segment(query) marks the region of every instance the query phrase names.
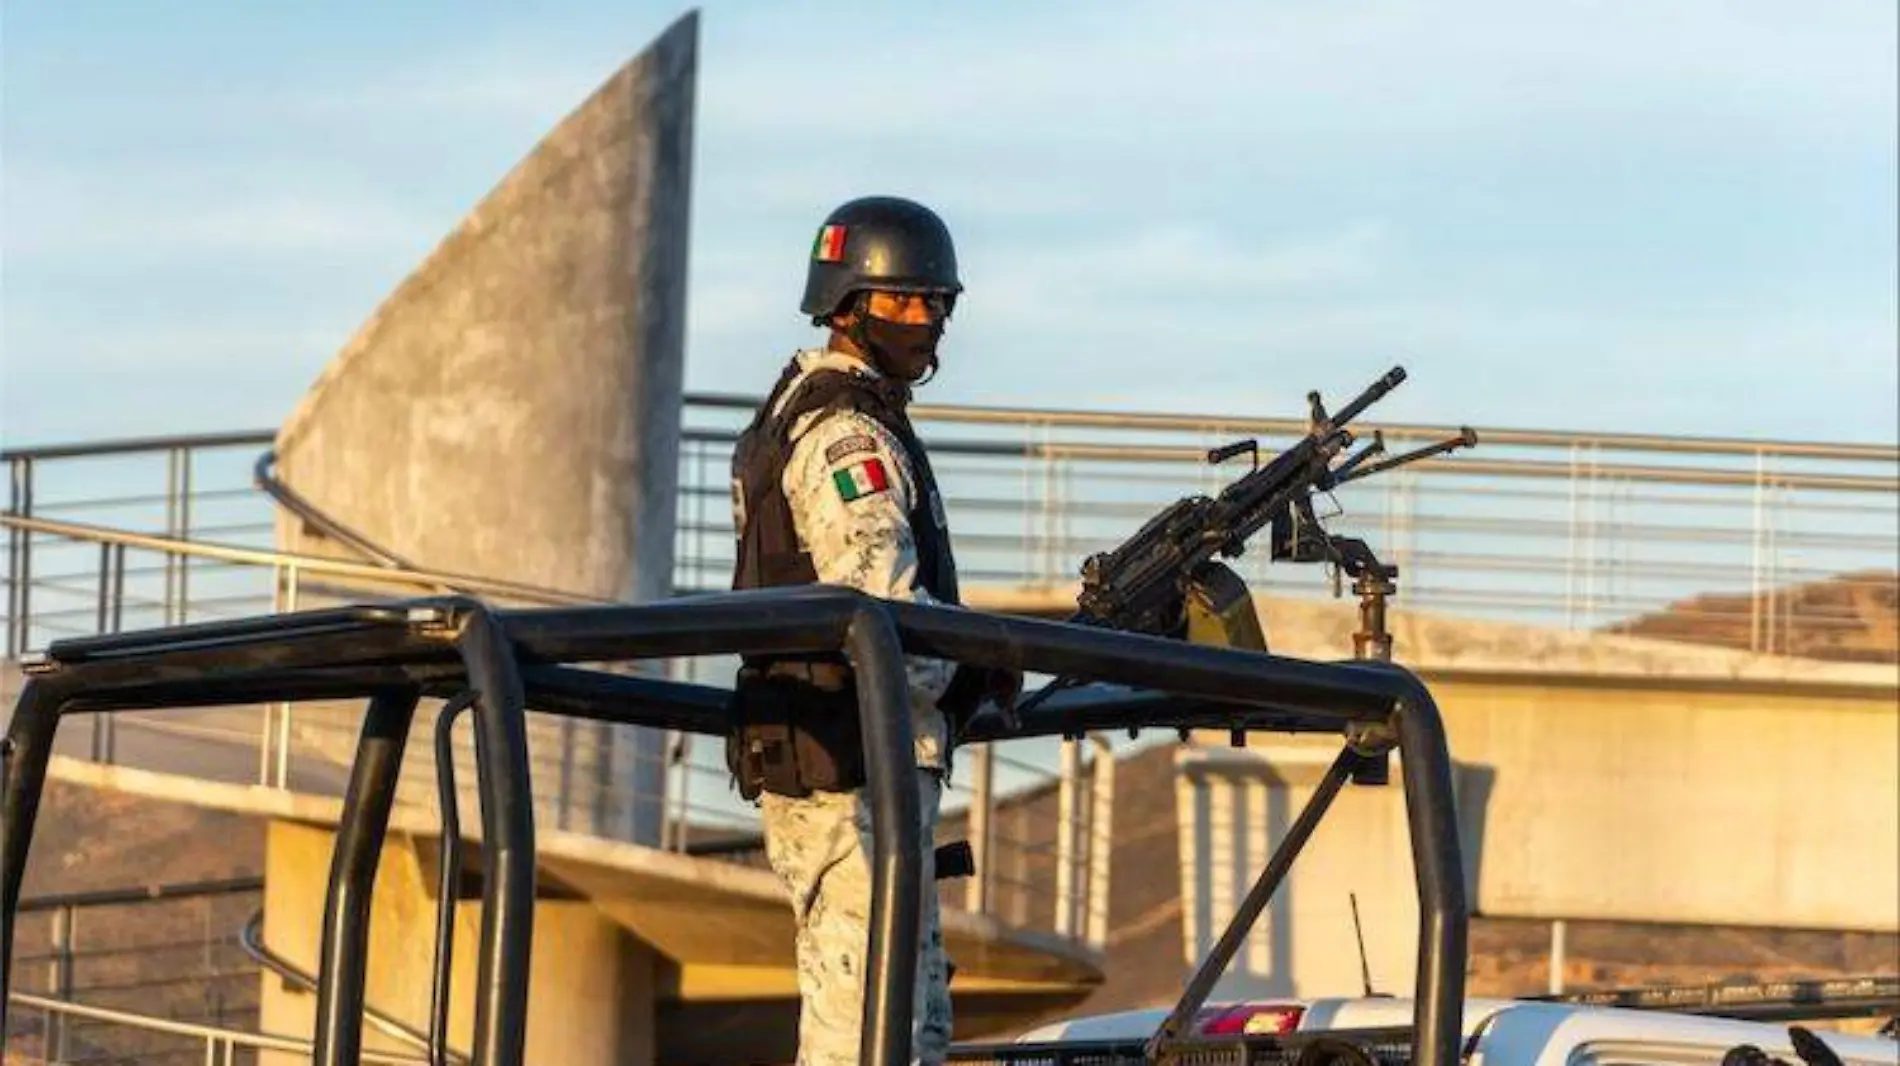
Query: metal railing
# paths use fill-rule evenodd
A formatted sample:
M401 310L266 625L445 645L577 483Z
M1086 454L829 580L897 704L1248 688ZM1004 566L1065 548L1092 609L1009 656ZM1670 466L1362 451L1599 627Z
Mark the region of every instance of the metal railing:
M1404 602L1422 608L1583 628L1612 628L1703 637L1757 650L1801 653L1854 637L1856 593L1892 586L1897 495L1894 446L1491 430L1476 454L1400 472L1348 493L1347 531L1373 535L1404 568ZM1190 416L919 407L956 513L959 551L970 580L1036 588L1060 587L1072 579L1080 556L1113 543L1175 494L1218 484L1220 473L1196 466L1206 444L1246 432L1285 437L1300 428L1293 423ZM256 432L25 449L0 453L10 470L10 514L268 548L273 525L267 501L253 489L255 461L270 435ZM113 561L51 557L31 535L9 538L7 648L11 652L113 623L134 627L255 611L266 601L260 589L237 590L219 579L224 564L166 557L143 569L118 567L111 580L131 590L118 599L126 618L101 619L85 578ZM749 399L701 395L690 399L681 456L676 585L683 589L722 587L732 562L726 474L732 437ZM1326 590L1309 570L1263 567L1257 558L1246 567L1257 588L1319 596ZM1394 443L1438 435L1441 427L1387 426ZM1837 582L1819 593L1797 587L1829 577ZM1668 621L1643 623L1640 617L1665 609Z
M275 952L263 942L264 911L260 907L244 925L239 935L239 941L247 955L262 969L300 992L315 994L319 989L321 979L319 975L301 967ZM405 1045L427 1054L431 1049L429 1035L370 1005L364 1004L363 1020L369 1026ZM442 1047L443 1059L452 1066L466 1066L468 1057L448 1047Z
M255 877L41 896L21 902L19 915L45 919L20 924L15 963L22 973L44 975L39 1009L30 1009L15 996L7 1020L15 1051L32 1051L46 1061L65 1063L164 1059L177 1054L174 1043L68 1008L78 1003L93 1011L168 1015L169 1020L224 1029L256 1025L258 972L238 947L237 922L258 905L263 881Z
M1581 629L1619 629L1709 638L1759 651L1796 653L1852 641L1858 591L1891 586L1897 562L1892 533L1900 519L1900 446L1485 429L1476 452L1403 470L1343 491L1340 531L1379 543L1402 568L1401 602L1420 609ZM1304 428L1296 421L1218 416L920 406L913 413L931 448L953 517L959 558L968 582L1035 588L1068 586L1085 554L1113 545L1177 495L1216 488L1232 473L1203 465L1206 447L1244 434L1283 444ZM266 548L274 528L268 500L253 488L255 464L271 435L258 432L9 450L10 514ZM684 591L726 586L732 561L728 474L731 444L754 400L726 395L688 396L681 447L675 585ZM9 539L7 647L11 652L98 627L96 601L88 594L94 559L49 556L32 537ZM261 590L220 581L220 563L157 560L123 574L127 627L248 612L268 602ZM1267 567L1257 552L1241 568L1256 590L1323 597L1326 582L1309 568ZM1446 427L1367 424L1398 446L1444 436ZM1831 578L1831 591L1800 588ZM1669 622L1642 620L1666 609Z
M1900 446L1481 429L1476 451L1400 470L1341 491L1336 531L1368 539L1401 568L1401 604L1421 610L1579 630L1626 631L1717 642L1757 651L1876 658L1893 653L1857 644L1862 605L1892 593L1897 558L1893 532L1900 520ZM1266 449L1304 433L1304 423L1205 416L918 406L913 409L944 487L960 564L969 582L1037 589L1068 588L1087 554L1112 547L1176 497L1214 490L1240 472L1206 466L1207 448L1243 436L1259 437ZM676 584L688 588L724 587L733 561L726 472L733 440L753 402L743 397L698 396L689 407L682 454ZM1256 591L1317 598L1331 592L1323 575L1309 568L1267 566L1263 550L1239 560L1241 573ZM1382 431L1393 451L1448 436L1450 427L1366 424Z
M1032 746L1051 749L1047 759L994 758L980 745L961 756L945 798L945 817L965 821L974 846L989 857L977 876L985 888L965 904L1021 928L1046 930L1099 947L1106 935L1107 841L1087 828L1112 802L1112 770L1097 771L1054 755L1063 742L1039 741ZM155 556L200 573L194 586L201 597L161 611L183 622L364 600L366 582L388 597L454 588L511 604L548 605L591 601L564 593L443 573L407 570L231 545L178 540L75 523L5 515L0 525L38 541L36 554L51 558L66 550L98 561L90 578L94 632L118 632L123 618L139 609L125 583L125 573L162 573L167 567L146 560ZM756 810L733 793L721 750L684 734L670 736L661 750L615 751L616 733L596 723L532 715L529 739L539 825L628 839L625 812L644 806L662 809L661 846L684 851L709 834L753 836L759 831ZM66 753L96 761L313 794L340 795L357 738L357 706L285 703L181 712L92 716L84 747ZM435 813L434 768L427 751L415 745L408 750L397 802ZM624 772L629 763L661 763L664 794L648 795L628 783L643 776ZM227 585L249 580L256 607L232 610L232 595L203 596L214 587L205 570ZM457 746L458 779L473 803L473 750L466 740ZM1043 793L1090 797L1064 806L1033 802Z
M44 915L49 923L41 941L28 924L17 943L15 964L22 972L43 971L43 995L12 996L8 1024L15 1048L50 1063L186 1060L200 1053L197 1040L171 1040L168 1036L202 1037L204 1061L235 1063L241 1049L284 1049L283 1038L260 1040L246 1030L259 1021L258 980L265 971L301 992L314 993L319 978L272 951L262 939L264 879L255 876L39 896L20 902L18 915ZM367 1005L364 1022L421 1054L428 1050L426 1035ZM165 1026L153 1026L155 1002L166 1004ZM450 1050L447 1061L461 1064L467 1057Z
M1485 429L1477 452L1400 471L1340 493L1351 509L1334 527L1369 539L1402 568L1401 602L1432 611L1583 629L1620 629L1718 641L1756 650L1882 656L1891 650L1860 645L1859 596L1892 584L1900 510L1900 447ZM557 590L275 551L272 505L254 483L270 433L250 432L0 452L10 471L5 647L11 655L64 636L233 617L362 599L366 585L395 596L455 587L513 606L585 601ZM1111 546L1176 496L1213 490L1235 473L1203 464L1207 447L1249 434L1270 448L1304 430L1300 422L1209 416L919 406L913 409L944 487L966 585L1031 589L1066 589L1085 554ZM1099 922L1092 883L1106 883L1106 848L1094 847L1101 788L1076 751L1053 742L994 759L978 748L961 754L945 812L990 837L965 903L1007 919L1079 935ZM707 839L755 834L756 817L732 792L718 746L672 736L662 749L604 754L583 724L564 722L536 732L532 744L544 826L588 831L602 824L602 811L661 804L663 846L691 851ZM100 717L80 756L148 766L159 741L249 753L216 773L236 782L335 794L355 738L355 709L277 705L184 715ZM731 444L754 401L740 396L689 396L681 447L674 585L681 593L727 586L732 556L728 478ZM1318 598L1329 590L1312 569L1266 566L1260 551L1238 561L1255 590ZM666 767L664 796L630 794L625 762L660 759ZM1446 427L1371 424L1397 448L1446 435ZM432 808L431 768L418 756L404 800ZM676 673L710 679L730 670L725 662L674 663ZM1832 578L1821 594L1799 587Z
M181 1046L175 1051L146 1051L136 1060L143 1063L179 1060L204 1062L205 1066L240 1066L258 1061L259 1053L268 1052L293 1055L307 1060L313 1057L313 1046L310 1040L183 1021L13 991L8 997L9 1005L54 1015L69 1023L85 1021L122 1030L177 1038ZM363 1049L360 1061L394 1066L430 1066L426 1057ZM42 1060L51 1063L71 1063L85 1061L48 1056ZM115 1058L100 1061L126 1061Z

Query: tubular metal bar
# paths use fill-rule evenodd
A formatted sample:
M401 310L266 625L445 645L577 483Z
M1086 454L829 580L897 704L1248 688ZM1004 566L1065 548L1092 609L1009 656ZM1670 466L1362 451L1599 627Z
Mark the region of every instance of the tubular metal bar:
M453 728L457 719L475 700L471 689L441 708L433 731L441 828L438 861L438 907L435 946L436 954L431 993L431 1008L427 1047L431 1066L449 1066L448 1036L454 931L454 912L462 861L458 796L453 758Z
M871 919L866 969L860 1061L868 1066L904 1066L909 1062L923 885L920 814L907 683L899 639L889 616L868 598L847 627L845 646L857 676L873 836Z
M278 504L321 533L349 547L361 555L385 567L407 570L417 569L411 562L369 540L366 536L337 520L277 478L274 471L277 455L273 448L262 453L253 468L254 485Z
M1102 686L1079 686L1061 691L1028 712L1018 710L1014 729L996 715L977 718L960 738L960 743L970 744L1044 736L1063 736L1157 727L1230 731L1236 729L1289 733L1340 733L1342 724L1341 716L1224 701L1186 699L1159 692Z
M322 930L313 1059L316 1066L354 1066L361 1058L370 911L374 882L401 768L403 750L420 695L412 688L379 693L371 698L365 714L334 847Z
M1419 683L1404 672L1339 663L1319 663L1071 624L893 602L888 606L898 624L908 653L1060 675L1071 674L1195 698L1314 712L1337 723L1384 720L1394 701L1410 695Z
M419 687L428 695L450 695L464 683L460 664L358 666L330 670L294 669L211 679L113 688L69 700L63 711L67 714L229 706L282 702L365 699L390 688Z
M0 908L0 952L4 952L5 960L0 965L10 964L14 922L18 908L15 900ZM8 798L7 787L11 777L12 757L16 747L11 736L0 739L0 797ZM4 1060L6 1043L5 1019L10 988L6 975L0 973L0 1060ZM0 817L0 858L7 854L9 818Z
M5 826L0 849L0 1006L8 1002L16 915L29 850L66 688L62 684L29 678L17 701L7 736L4 802L0 809L0 824ZM5 1019L0 1015L0 1051L6 1046Z
M1403 768L1403 786L1419 906L1419 947L1414 1008L1415 1046L1414 1066L1458 1066L1460 1049L1469 915L1452 785L1452 767L1441 715L1425 686L1414 682L1415 693L1398 703L1394 713Z
M1131 412L1122 411L915 404L908 408L912 420L1015 425L1026 422L1038 425L1202 431L1220 426L1234 434L1300 436L1308 430L1304 420L1238 415ZM1479 429L1488 442L1550 446L1594 443L1606 449L1619 448L1693 452L1783 455L1892 461L1900 456L1891 444L1834 444L1804 441L1547 430ZM761 401L759 397L728 393L690 392L684 395L686 407L754 411ZM1380 424L1387 437L1444 437L1455 433L1462 427L1438 424Z
M1156 1062L1173 1062L1176 1043L1188 1035L1189 1026L1291 868L1292 864L1348 779L1358 757L1351 747L1344 747L1333 762L1313 794L1287 832L1225 928L1221 936L1189 980L1179 1001L1148 1044L1148 1056Z
M226 684L262 683L264 675L281 676L280 671L303 672L303 676L350 676L350 668L366 668L372 676L375 668L404 664L428 667L455 663L454 650L443 636L398 626L333 629L212 646L182 646L69 664L58 662L45 666L29 664L27 673L53 673L68 679L75 690L108 697L120 689L161 687L178 690L200 685L211 692Z
M258 963L263 970L282 980L290 987L306 993L315 993L318 984L317 976L290 962L269 948L262 940L263 911L260 907L239 930L239 945L246 955ZM417 1048L427 1048L427 1036L375 1008L365 1006L365 1021L391 1037ZM371 1061L376 1052L369 1050L363 1053L364 1062ZM466 1059L455 1058L452 1066L465 1066Z
M184 540L83 523L25 517L9 513L0 513L0 525L12 531L93 543L104 542L133 549L230 566L247 565L268 568L296 566L300 574L336 578L355 578L415 587L411 595L422 595L425 587L431 590L452 589L459 595L481 595L542 604L594 604L609 601L543 587L493 580L469 575L420 570L400 570L325 556L251 548L232 544ZM145 573L160 573L163 567L140 568Z
M206 1041L209 1045L221 1042L226 1050L223 1058L208 1055L205 1061L212 1064L238 1062L235 1053L238 1048L280 1052L297 1061L307 1058L311 1050L309 1042L294 1037L221 1028L56 999L27 993L15 993L11 1004L56 1014L65 1018L120 1025L147 1032L174 1034ZM425 1066L425 1059L369 1049L363 1056L363 1063L399 1066ZM77 1061L126 1061L119 1058L108 1059L95 1058Z
M206 434L128 438L74 444L32 446L0 451L0 462L75 458L167 450L183 447L196 449L243 445L269 445L274 438L275 430L256 430Z
M7 532L8 553L7 586L7 624L3 649L5 657L18 656L23 641L17 631L25 626L24 613L19 604L19 594L24 585L20 571L22 539L32 535L28 532L9 526ZM20 469L18 463L9 458L10 487L9 492L9 513L19 513L21 499Z
M53 735L59 731L59 710L66 697L65 685L29 677L13 709L6 750L6 798L0 812L0 825L6 825L4 853L0 853L0 927L0 1003L6 1003L13 973L13 919L19 907L19 889L27 871L27 854L32 844L32 829L40 814L40 795L46 787L46 763L53 754ZM6 1034L0 1031L0 1050L6 1045Z
M98 890L49 894L22 899L16 909L23 914L69 908L79 909L163 901L259 893L264 887L263 878L253 876L189 882L168 882L133 888ZM0 739L0 747L7 743Z
M75 665L113 659L196 650L228 649L265 640L303 639L316 635L359 630L368 627L406 624L410 607L431 605L426 602L377 606L363 605L276 614L60 640L51 644L46 657L63 665Z
M525 723L525 698L515 653L496 618L485 608L471 601L457 615L461 626L457 641L471 685L479 694L474 712L475 744L484 846L484 900L478 970L472 1062L477 1066L519 1066L523 1058L535 887L535 835Z
M1394 701L1410 694L1418 683L1404 675L1211 647L1070 624L900 603L886 603L906 652L966 662L1015 667L1053 674L1073 674L1207 699L1308 710L1335 721L1383 719ZM843 643L843 630L868 597L843 588L807 587L794 589L698 596L648 605L502 612L498 615L525 662L544 663L725 654L807 653L834 650Z
M1121 429L1204 431L1219 426L1233 435L1300 436L1308 430L1304 420L1243 415L919 404L909 407L913 421L1018 426L1024 424ZM1789 440L1477 427L1487 442L1524 446L1565 447L1593 444L1607 450L1648 450L1680 453L1757 455L1894 462L1897 457L1894 445ZM121 439L73 444L31 446L0 451L0 462L32 461L154 451L180 447L203 449L238 446L271 447L275 437L273 430L249 430L207 434ZM683 398L685 408L752 412L760 405L762 396L690 391ZM1453 435L1462 427L1444 424L1380 423L1378 428L1393 439L1427 439ZM693 427L685 431L689 438L718 431Z
M11 650L14 655L24 655L31 642L31 592L34 584L32 576L32 536L30 531L22 531L18 537L16 563L10 570L16 601L10 615L16 635L16 644ZM17 514L31 516L34 509L34 461L30 457L9 461L12 469L12 511Z
M649 604L497 612L524 664L608 661L635 658L663 658L740 653L760 655L834 652L844 645L845 631L859 606L870 598L843 587L803 586L766 591L699 595Z
M532 709L591 720L711 735L723 735L729 721L730 689L645 677L611 674L575 668L541 666L522 669L527 702Z

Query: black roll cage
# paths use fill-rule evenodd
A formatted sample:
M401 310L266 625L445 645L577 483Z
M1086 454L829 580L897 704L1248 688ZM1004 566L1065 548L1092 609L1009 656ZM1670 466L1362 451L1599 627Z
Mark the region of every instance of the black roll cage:
M720 736L728 729L727 690L572 666L698 656L845 653L856 667L874 833L873 890L862 1061L884 1066L908 1063L922 879L903 654L907 653L1108 683L1061 693L1012 722L974 728L966 743L1149 727L1344 734L1349 739L1332 777L1398 749L1420 909L1412 1061L1419 1066L1455 1066L1459 1058L1468 917L1446 736L1427 686L1401 667L1371 661L1313 662L1061 623L883 601L840 587L807 587L697 596L644 605L508 610L465 597L425 598L60 641L30 661L5 743L0 839L0 1003L10 986L14 917L55 734L64 715L326 698L368 700L330 871L320 955L314 1062L322 1066L360 1061L370 895L409 729L420 698L472 693L484 874L472 1062L478 1066L519 1066L523 1059L536 871L525 710ZM1200 1003L1305 838L1298 833L1285 842L1175 1012L1186 1017ZM1181 1049L1157 1040L1148 1057L1171 1058ZM1303 821L1317 822L1326 807L1318 796Z

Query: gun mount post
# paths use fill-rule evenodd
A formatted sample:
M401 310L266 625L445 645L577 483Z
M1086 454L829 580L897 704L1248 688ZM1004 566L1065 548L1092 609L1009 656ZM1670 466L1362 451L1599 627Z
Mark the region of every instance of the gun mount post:
M312 1060L315 1066L350 1066L361 1058L370 911L374 882L394 800L404 749L420 693L414 688L379 693L371 698L365 713L334 846L320 942L316 1015Z
M1354 577L1353 590L1359 598L1360 628L1352 634L1354 657L1363 660L1391 662L1394 641L1387 627L1387 598L1396 592L1396 570L1380 566L1366 569Z
M1397 568L1380 562L1363 541L1329 535L1326 539L1328 550L1335 558L1335 581L1342 570L1354 576L1353 590L1358 597L1359 628L1352 634L1354 658L1361 661L1388 663L1392 661L1393 639L1387 626L1387 598L1396 593ZM1389 726L1382 725L1374 729L1358 731L1353 779L1358 784L1384 786L1390 781L1390 751L1397 738Z

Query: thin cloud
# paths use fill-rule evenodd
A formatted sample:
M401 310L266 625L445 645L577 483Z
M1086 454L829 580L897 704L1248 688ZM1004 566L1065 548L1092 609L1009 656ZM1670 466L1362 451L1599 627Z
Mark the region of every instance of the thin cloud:
M1805 359L1837 382L1891 384L1892 300L1869 304L1866 255L1824 246L1841 212L1820 215L1804 315L1741 297L1769 288L1786 239L1763 226L1752 266L1732 267L1732 240L1762 218L1811 219L1814 200L1861 196L1858 173L1890 201L1894 132L1893 5L1698 1L1658 6L1482 1L1457 12L1421 2L1278 6L1218 0L1192 9L1146 4L850 12L854 35L902 44L834 63L837 17L776 6L710 11L703 24L687 370L693 388L757 391L787 349L810 338L795 309L811 227L831 204L873 190L919 196L953 221L973 286L950 342L960 363L941 385L956 396L1059 405L1273 408L1258 378L1268 368L1324 366L1289 392L1408 360L1437 368L1405 391L1418 417L1646 424L1723 352L1737 357L1703 415L1738 433L1791 378ZM583 42L525 14L504 40L447 42L442 51L347 84L260 84L190 101L198 142L222 122L226 160L114 160L124 183L66 181L86 166L10 150L5 244L15 309L49 263L80 279L89 258L109 267L58 306L124 306L107 338L77 318L9 332L8 358L60 363L71 374L109 373L133 397L147 373L203 372L256 346L289 353L284 394L293 395L372 307L383 277L392 287L540 137L661 25L652 12L621 13ZM215 319L257 291L243 283L186 307L137 307L114 287L216 277L259 257L323 267L269 275L328 309L347 278L356 312L286 312L287 326L191 337L192 320ZM1734 226L1655 227L1575 172L1576 159L1612 158L1654 219L1706 201L1709 160L1777 178L1735 200ZM1589 286L1611 272L1652 290L1639 308L1616 286ZM1729 308L1721 319L1682 311L1684 294ZM1892 425L1864 403L1843 426ZM135 338L169 338L143 368ZM1893 259L1874 264L1891 292Z
M847 145L914 133L961 143L993 144L1028 126L1071 152L1139 130L1170 138L1399 134L1413 143L1513 129L1535 131L1552 117L1610 123L1625 131L1664 128L1680 133L1684 118L1761 138L1808 137L1818 117L1877 127L1882 115L1892 115L1893 10L1879 5L1801 6L1704 1L1618 9L1582 2L1465 5L1451 23L1443 6L1426 3L1300 6L1229 3L1197 5L1190 17L1172 5L1118 6L1114 18L1027 9L1012 17L1008 33L970 19L907 38L906 47L814 72L809 59L824 33L801 22L750 30L745 59L705 84L705 112L745 136L792 140L822 135Z
M403 209L385 199L342 188L298 188L289 168L245 175L224 167L174 168L162 180L127 181L95 178L63 167L42 169L30 165L9 168L6 196L9 208L3 250L15 263L96 261L99 257L125 255L180 260L318 253L377 254L423 247L437 234L436 221Z
M44 363L43 368L66 372L77 368L89 375L134 375L160 367L169 376L213 376L237 366L274 367L314 374L328 354L347 340L350 325L340 313L329 320L244 321L245 315L237 311L215 320L184 318L133 322L110 319L76 324L27 311L10 311L4 326L8 348L61 352L59 363ZM17 366L26 370L36 361L21 360Z

